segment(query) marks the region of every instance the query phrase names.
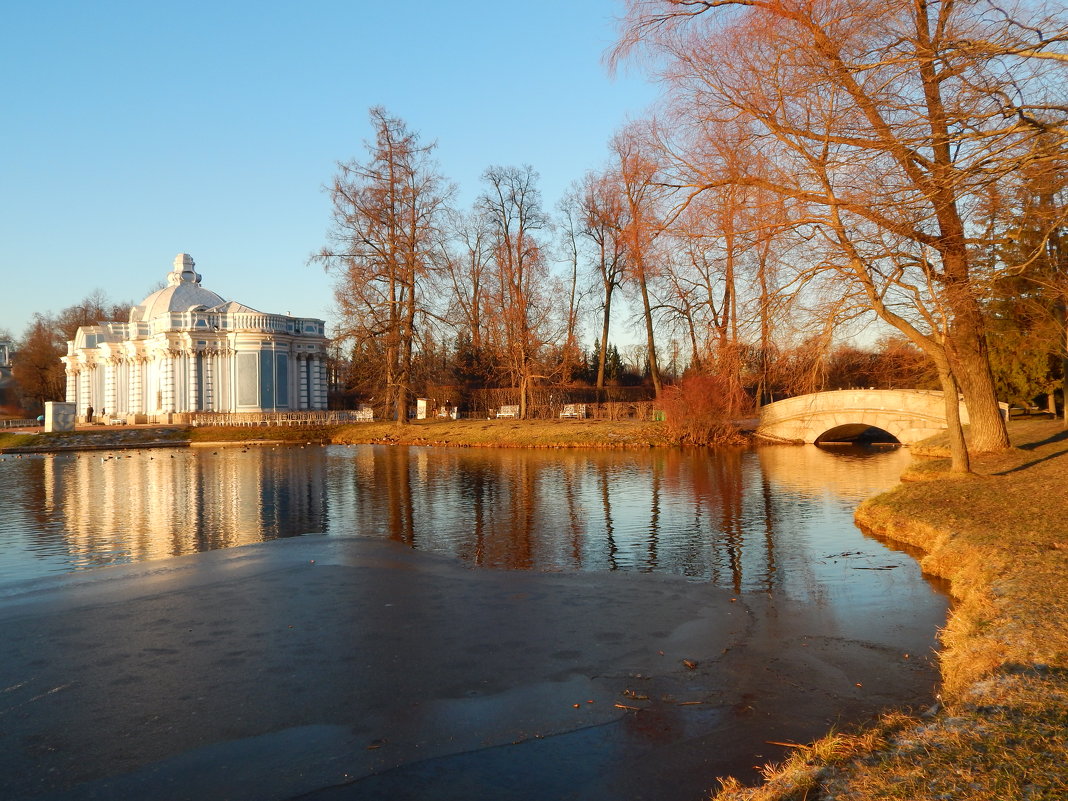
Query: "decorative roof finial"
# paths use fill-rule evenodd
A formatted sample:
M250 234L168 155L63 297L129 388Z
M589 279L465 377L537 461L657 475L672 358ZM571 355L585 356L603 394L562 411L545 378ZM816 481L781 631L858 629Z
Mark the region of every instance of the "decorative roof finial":
M191 255L184 253L180 253L175 258L173 262L173 269L168 275L168 285L175 286L181 283L191 283L200 284L203 277L194 270L195 263Z

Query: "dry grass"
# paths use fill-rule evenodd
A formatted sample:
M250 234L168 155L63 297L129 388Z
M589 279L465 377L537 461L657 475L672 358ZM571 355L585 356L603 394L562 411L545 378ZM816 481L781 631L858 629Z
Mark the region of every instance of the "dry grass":
M385 443L479 447L643 447L674 444L663 423L631 421L587 420L523 420L494 419L490 420L420 421L401 426L391 423L361 423L338 427L332 441L350 443Z
M8 432L2 432L0 435L0 451L9 448L13 448L22 447L33 443L38 435Z
M339 426L267 426L261 427L239 426L209 426L184 428L184 436L190 443L213 443L262 441L277 442L331 442L334 434Z
M185 429L181 427L152 426L148 427L111 427L85 428L70 432L59 432L27 434L0 433L0 451L43 451L133 447L147 445L170 444L183 444L188 440Z
M0 434L0 450L24 451L111 447L129 447L166 442L175 444L265 441L276 442L320 442L344 444L364 443L472 447L528 447L551 448L587 447L608 448L641 448L677 444L662 423L630 421L582 420L494 420L416 421L403 426L390 422L378 422L322 426L194 427L145 426L84 428L73 432L46 434Z
M728 784L714 797L720 801L815 801L819 799L888 799L976 801L1068 798L1068 492L1064 486L1068 460L1068 434L1058 421L1030 419L1011 423L1013 451L974 459L975 476L961 478L948 474L949 460L937 457L910 469L908 482L861 505L856 519L880 535L923 548L924 571L950 579L957 603L942 636L943 711L925 720L892 715L867 745L859 745L846 759L820 754L818 746L799 750L758 789ZM928 453L938 453L938 441L928 444Z

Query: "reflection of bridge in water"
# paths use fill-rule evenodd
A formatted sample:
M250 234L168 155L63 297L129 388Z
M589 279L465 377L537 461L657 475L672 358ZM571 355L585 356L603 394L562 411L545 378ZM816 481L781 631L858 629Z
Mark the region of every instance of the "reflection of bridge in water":
M871 428L880 429L905 444L914 443L947 429L943 392L920 390L896 390L852 389L817 393L793 397L761 407L757 434L773 440L809 443L855 439ZM962 423L967 424L969 420L966 406L961 402L959 406Z

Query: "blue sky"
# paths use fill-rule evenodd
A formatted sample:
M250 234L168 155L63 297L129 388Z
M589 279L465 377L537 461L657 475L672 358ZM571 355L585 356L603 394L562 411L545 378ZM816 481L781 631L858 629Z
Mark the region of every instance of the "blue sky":
M165 276L176 253L192 253L207 288L261 310L330 318L331 279L306 261L324 242L329 223L329 199L322 189L334 176L336 162L364 157L368 107L381 104L437 146L441 171L458 185L464 206L478 194L480 175L489 164L532 165L540 172L545 207L550 210L572 181L605 162L608 139L625 121L643 116L657 90L634 70L610 78L601 60L614 39L618 0L541 0L532 4L488 0L375 2L109 2L43 0L7 4L0 29L0 271L0 327L20 338L33 312L56 312L100 288L114 301L138 301Z

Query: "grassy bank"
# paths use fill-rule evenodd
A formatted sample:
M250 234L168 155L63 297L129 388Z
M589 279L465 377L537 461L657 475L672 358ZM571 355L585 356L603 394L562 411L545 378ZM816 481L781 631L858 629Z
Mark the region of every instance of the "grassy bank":
M893 712L868 730L850 735L837 734L798 752L781 768L768 771L768 783L757 789L728 784L717 801L769 801L833 799L979 800L1068 799L1068 488L1064 485L1068 460L1068 434L1057 420L1024 420L1011 423L1012 452L974 460L975 477L949 476L947 458L919 461L898 488L865 502L857 511L857 522L881 536L918 546L926 553L920 563L926 572L949 579L957 602L941 638L941 709L922 718Z
M675 444L669 436L663 423L597 420L494 420L422 421L404 426L387 423L355 424L339 427L332 441L345 443L388 442L407 444L479 447L645 447Z
M164 445L178 446L211 442L305 442L431 445L470 447L591 447L612 448L660 446L675 444L662 423L596 420L495 420L419 421L402 426L389 422L378 422L323 426L216 427L152 426L122 427L85 427L73 432L43 434L0 433L0 451L18 452L108 448L131 448Z
M188 436L192 442L267 440L317 441L339 444L389 444L470 447L646 447L672 444L663 424L632 421L582 420L494 420L414 421L404 426L382 421L318 427L209 427L189 429Z
M183 445L188 443L187 428L175 426L118 427L85 427L72 432L32 433L0 432L0 452L26 452L156 446L167 445Z

